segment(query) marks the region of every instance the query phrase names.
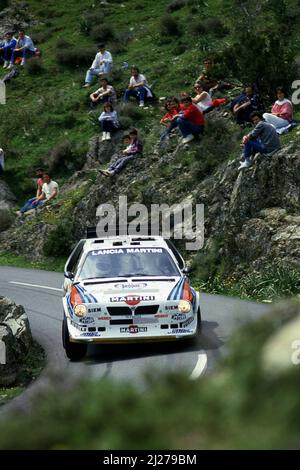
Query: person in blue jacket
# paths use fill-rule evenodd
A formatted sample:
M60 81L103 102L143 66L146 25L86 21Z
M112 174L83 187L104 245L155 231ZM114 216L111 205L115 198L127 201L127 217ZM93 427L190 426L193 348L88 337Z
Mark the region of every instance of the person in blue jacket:
M17 42L16 38L15 38L11 32L7 32L4 37L4 39L0 44L0 56L4 61L3 68L4 68L8 67L11 60L12 53L16 46Z

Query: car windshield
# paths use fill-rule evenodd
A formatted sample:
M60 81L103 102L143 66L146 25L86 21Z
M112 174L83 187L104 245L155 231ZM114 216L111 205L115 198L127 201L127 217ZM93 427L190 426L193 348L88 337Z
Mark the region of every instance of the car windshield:
M163 248L121 248L113 248L97 250L92 251L87 254L79 275L80 279L106 278L117 277L152 276L179 276L180 272L168 252Z

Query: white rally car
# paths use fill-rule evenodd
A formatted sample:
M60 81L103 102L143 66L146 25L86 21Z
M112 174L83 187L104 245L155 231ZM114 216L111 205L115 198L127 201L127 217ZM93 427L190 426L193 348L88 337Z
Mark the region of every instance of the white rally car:
M65 274L63 305L64 315L62 329L63 344L68 358L76 361L86 354L88 344L112 342L162 341L184 339L198 336L201 331L201 318L199 300L199 294L190 286L184 262L180 254L171 242L158 236L125 236L85 239L79 242L71 254L65 266Z

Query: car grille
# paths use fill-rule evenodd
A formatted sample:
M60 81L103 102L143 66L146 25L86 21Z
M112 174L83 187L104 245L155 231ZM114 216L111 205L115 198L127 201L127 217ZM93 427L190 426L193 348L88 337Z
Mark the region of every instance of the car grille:
M125 307L121 306L123 307L107 307L107 310L110 316L125 316L132 315L132 311L130 307ZM151 305L147 306L138 306L135 310L135 315L153 315L157 313L159 306L160 305Z

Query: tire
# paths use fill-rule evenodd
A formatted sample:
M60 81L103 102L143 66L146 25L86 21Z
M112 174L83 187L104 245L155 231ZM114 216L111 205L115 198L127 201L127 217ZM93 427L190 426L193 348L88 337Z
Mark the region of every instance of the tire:
M87 344L83 343L74 343L70 342L68 329L67 322L66 318L64 318L62 324L62 338L63 344L66 354L67 357L72 361L77 361L83 358L85 355L87 351Z
M196 337L199 338L201 336L202 332L202 322L200 306L198 307L197 316L197 328Z

